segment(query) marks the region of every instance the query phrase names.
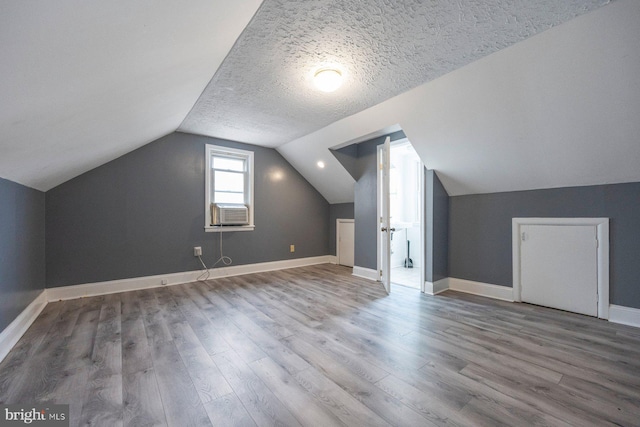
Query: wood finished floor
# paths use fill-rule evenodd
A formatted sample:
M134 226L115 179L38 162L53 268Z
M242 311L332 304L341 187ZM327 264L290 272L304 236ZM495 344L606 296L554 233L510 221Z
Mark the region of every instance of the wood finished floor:
M466 425L640 426L640 330L582 316L529 305L508 303L449 291L434 298L398 285L388 297L379 284L353 277L347 268L331 265L321 265L49 304L0 366L0 403L70 403L71 425L126 426L168 425L173 426L281 425L290 426Z

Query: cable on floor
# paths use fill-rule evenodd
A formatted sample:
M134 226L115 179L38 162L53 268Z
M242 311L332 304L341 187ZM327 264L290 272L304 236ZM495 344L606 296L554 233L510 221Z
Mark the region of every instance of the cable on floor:
M199 277L198 275L197 281L204 281L208 280L210 276L210 272L208 267L206 265L202 259L200 255L198 255L198 258L200 261L205 270Z

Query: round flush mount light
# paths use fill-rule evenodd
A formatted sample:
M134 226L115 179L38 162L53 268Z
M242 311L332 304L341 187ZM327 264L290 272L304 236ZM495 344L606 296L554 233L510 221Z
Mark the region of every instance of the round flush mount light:
M317 164L318 168L323 169L325 167L325 163L322 161L318 161Z
M324 68L317 71L314 76L314 83L318 89L324 92L333 92L341 86L343 77L341 72L339 70L327 68Z

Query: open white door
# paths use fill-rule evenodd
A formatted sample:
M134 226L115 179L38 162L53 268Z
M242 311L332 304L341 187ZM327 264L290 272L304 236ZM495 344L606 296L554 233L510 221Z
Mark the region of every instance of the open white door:
M387 137L384 144L379 151L379 164L380 184L379 189L380 193L379 197L380 203L380 219L381 263L380 269L381 271L381 280L388 294L390 291L390 271L391 249L391 237L390 208L390 137Z

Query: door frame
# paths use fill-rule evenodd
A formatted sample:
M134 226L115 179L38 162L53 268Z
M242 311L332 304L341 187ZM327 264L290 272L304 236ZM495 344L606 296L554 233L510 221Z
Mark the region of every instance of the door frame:
M336 220L336 261L339 266L340 264L340 223L355 223L355 219L349 219L339 218L337 219ZM354 249L354 256L355 254L355 247ZM355 244L355 239L354 242Z
M426 269L426 209L425 204L426 200L425 195L425 182L426 174L424 162L420 158L419 189L419 212L420 234L420 254L421 258L420 277L420 292L425 293ZM376 187L377 203L376 233L377 239L377 277L382 278L382 257L383 255L381 235L380 231L382 214L381 190L382 186L380 170L383 164L382 159L382 153L383 143L377 146L377 189ZM391 146L411 142L407 137L390 142Z
M597 318L609 319L609 218L512 218L512 248L513 282L513 300L521 303L521 265L520 260L521 226L526 225L548 225L579 226L595 226L597 235L596 237L598 242L597 253L597 281L598 303Z

